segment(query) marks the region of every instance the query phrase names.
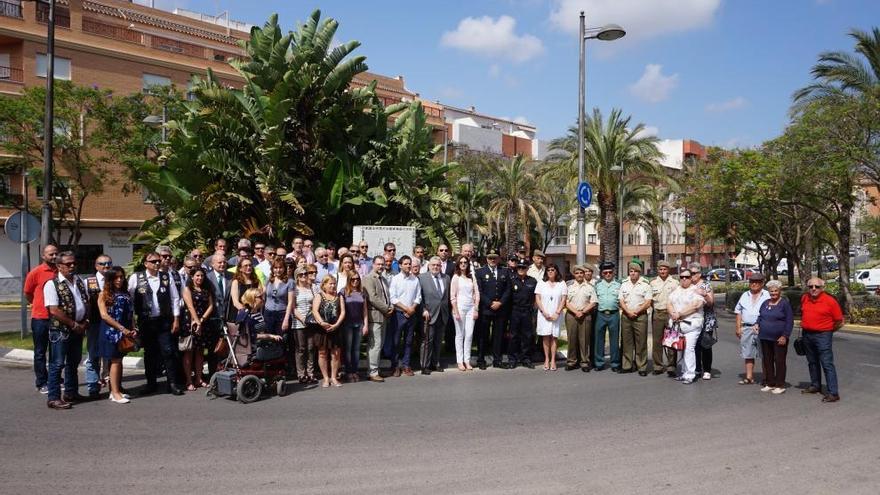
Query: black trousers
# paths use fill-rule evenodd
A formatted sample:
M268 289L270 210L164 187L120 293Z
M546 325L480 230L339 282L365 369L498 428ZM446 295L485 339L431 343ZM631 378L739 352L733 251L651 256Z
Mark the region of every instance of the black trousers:
M697 341L694 351L696 359L696 372L698 375L704 372L711 372L712 368L713 352L713 348L704 349L701 345L702 333Z
M491 351L493 358L493 364L500 364L502 361L502 348L506 317L503 313L481 313L476 323L476 332L478 364L486 364L485 356L490 352L490 341L491 343Z
M155 387L159 372L160 360L164 364L168 385L177 385L177 338L171 333L172 317L164 318L159 317L155 318L139 319L138 330L144 351L144 365L147 384Z
M421 319L421 325L424 330L420 350L420 365L422 370L436 368L440 366L440 357L442 346L442 338L447 322L452 319L440 316L433 325Z
M531 308L524 309L518 309L514 308L510 315L509 326L511 336L510 345L508 351L508 359L510 363L530 363L532 360L532 352L535 335L534 327L532 321L532 313Z

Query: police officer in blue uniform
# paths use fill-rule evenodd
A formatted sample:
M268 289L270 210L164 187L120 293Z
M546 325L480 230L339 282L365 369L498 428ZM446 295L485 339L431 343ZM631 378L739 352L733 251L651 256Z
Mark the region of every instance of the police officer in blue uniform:
M487 254L487 265L480 268L476 271L477 284L480 295L480 314L476 324L478 355L477 365L481 369L486 369L486 355L489 351L490 334L491 335L493 368L503 368L502 359L502 348L507 309L510 299L510 274L506 268L498 266L499 256L497 249L490 249Z
M531 359L532 343L535 337L532 319L532 313L535 306L535 291L538 283L536 279L527 275L528 263L524 260L518 260L516 267L516 275L511 278L511 296L510 331L512 335L508 355L508 369L515 369L518 363L530 369L534 369Z

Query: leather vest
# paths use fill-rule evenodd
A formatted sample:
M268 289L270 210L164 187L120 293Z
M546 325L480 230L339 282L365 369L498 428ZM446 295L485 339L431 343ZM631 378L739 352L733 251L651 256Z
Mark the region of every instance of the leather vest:
M139 319L152 318L153 300L153 292L148 282L146 272L136 272L136 284L134 301L135 311ZM170 285L171 281L167 272L158 272L159 284L159 290L157 297L159 308L159 317L168 318L172 317Z
M59 307L70 319L75 320L76 312L76 306L75 295L67 283L60 283L57 277L52 279L55 288L58 296ZM78 290L84 306L87 310L86 317L88 317L88 310L89 304L88 297L85 285L80 278L75 277L74 282ZM72 329L64 324L53 316L51 319L51 325L54 330L59 330L63 332L70 332Z

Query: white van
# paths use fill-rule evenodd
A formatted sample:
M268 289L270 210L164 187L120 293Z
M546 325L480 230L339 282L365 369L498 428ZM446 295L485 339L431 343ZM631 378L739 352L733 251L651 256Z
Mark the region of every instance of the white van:
M866 269L857 271L855 278L855 282L863 284L866 289L873 290L880 286L880 269Z
M779 260L777 267L777 273L780 275L787 275L788 273L788 265L787 258L783 258Z

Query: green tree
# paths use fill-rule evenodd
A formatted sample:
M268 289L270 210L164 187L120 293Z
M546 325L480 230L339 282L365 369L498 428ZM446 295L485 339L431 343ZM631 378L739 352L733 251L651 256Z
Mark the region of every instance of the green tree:
M585 177L592 187L600 210L599 233L601 259L616 262L619 258L617 242L619 238L619 196L621 189L621 180L628 188L634 184L655 178L661 173L659 161L660 153L656 146L657 137L644 135L644 124L631 125L631 117L623 117L620 109L614 109L606 121L599 109L594 109L592 115L585 121ZM578 148L577 127L569 128L568 136L551 141L550 149L553 153L549 159L557 163L561 173L576 183L578 175ZM623 172L615 171L621 167Z
M503 166L496 169L494 177L495 194L490 203L488 214L497 231L503 235L505 254L515 253L519 235L527 237L532 225L542 228L543 223L535 200L537 188L535 176L529 171L529 164L522 154L505 162Z
M55 84L54 109L55 122L53 159L56 179L53 189L54 203L53 210L56 240L75 248L80 240L82 219L90 198L101 193L117 179L109 172L110 166L119 160L112 150L119 143L126 142L126 136L107 124L112 115L107 111L117 100L110 92L59 80ZM42 165L44 157L44 142L43 121L45 110L45 89L41 87L27 87L17 96L0 95L0 134L7 138L0 143L0 149L19 158L12 160L19 169L32 169L31 180L36 187L42 187ZM67 239L61 239L62 228L68 231Z

